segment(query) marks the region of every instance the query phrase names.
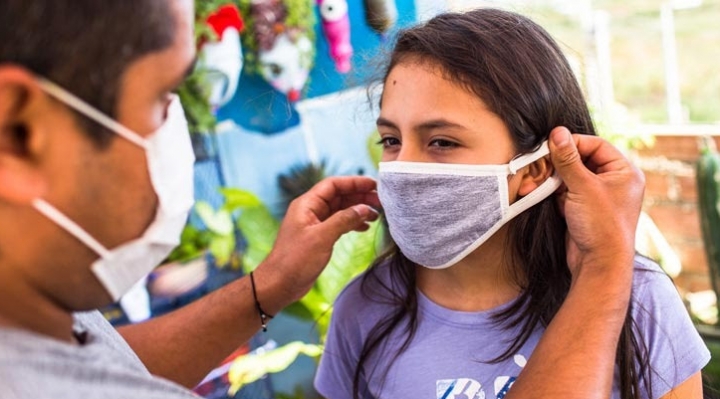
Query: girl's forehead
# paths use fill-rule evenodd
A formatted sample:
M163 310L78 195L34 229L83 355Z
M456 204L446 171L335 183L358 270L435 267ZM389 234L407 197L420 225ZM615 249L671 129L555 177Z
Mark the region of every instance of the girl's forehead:
M474 119L478 119L489 110L482 98L450 79L439 69L429 65L417 63L402 63L395 66L388 75L384 84L380 104L381 114L391 118L406 118L414 115L426 118L465 118L470 122Z

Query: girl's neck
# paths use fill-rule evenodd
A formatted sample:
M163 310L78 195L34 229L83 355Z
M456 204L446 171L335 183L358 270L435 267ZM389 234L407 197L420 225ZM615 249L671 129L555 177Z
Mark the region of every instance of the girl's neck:
M491 309L508 302L517 297L521 290L517 283L513 278L505 249L505 237L507 229L503 228L480 247L458 263L446 269L435 270L417 266L416 272L417 278L417 287L431 300L439 305L449 309L461 311L483 311Z

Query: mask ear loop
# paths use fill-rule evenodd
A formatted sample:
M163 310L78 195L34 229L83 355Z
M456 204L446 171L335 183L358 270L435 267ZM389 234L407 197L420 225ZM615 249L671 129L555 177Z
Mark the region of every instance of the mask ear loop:
M69 106L73 109L114 132L129 141L147 150L147 145L146 140L136 133L96 109L84 101L63 88L52 82L43 78L38 78L41 88L53 97Z
M549 196L561 186L562 182L561 178L557 174L557 172L553 172L553 174L544 182L527 195L510 205L510 219L532 206L536 204L543 199ZM545 156L549 155L549 149L548 142L544 141L537 150L531 153L524 154L517 157L510 161L508 165L511 174L515 174L520 169L540 159Z
M42 199L35 199L32 204L36 210L54 222L66 231L79 240L101 257L105 259L111 257L110 251L108 250L94 238L78 225L54 207Z
M517 171L526 166L529 165L543 157L549 154L549 148L547 140L540 145L540 147L533 152L516 156L508 164L510 174L515 175Z

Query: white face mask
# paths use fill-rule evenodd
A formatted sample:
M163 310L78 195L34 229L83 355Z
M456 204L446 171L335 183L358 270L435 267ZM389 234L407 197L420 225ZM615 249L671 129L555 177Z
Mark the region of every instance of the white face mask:
M40 197L33 201L33 206L41 213L96 252L101 257L92 264L91 270L103 285L115 302L136 283L148 274L179 244L181 232L186 222L188 214L194 202L193 187L193 172L194 156L187 124L179 99L176 95L172 100L167 113L167 119L157 131L146 137L140 136L55 84L41 78L40 85L47 93L76 110L145 150L149 174L158 202L155 217L142 236L108 250L82 228Z
M476 249L512 218L551 195L561 184L561 179L554 174L532 192L510 205L508 197L508 176L513 175L521 168L550 153L546 141L537 151L517 157L508 164L500 165L476 165L410 162L381 162L379 168L378 194L389 226L390 234L404 255L417 264L432 269L441 269L454 265Z

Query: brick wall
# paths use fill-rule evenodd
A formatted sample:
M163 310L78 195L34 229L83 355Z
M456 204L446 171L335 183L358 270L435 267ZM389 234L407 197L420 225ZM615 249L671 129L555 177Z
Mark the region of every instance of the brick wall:
M682 265L682 271L675 281L681 292L694 292L710 289L707 259L704 252L700 228L697 201L697 189L695 181L695 162L699 156L699 136L692 134L665 134L656 136L654 145L650 148L637 150L635 161L646 175L646 189L643 209L653 220L668 242L678 255ZM714 133L715 140L720 148L720 135ZM719 126L716 133L720 133Z

